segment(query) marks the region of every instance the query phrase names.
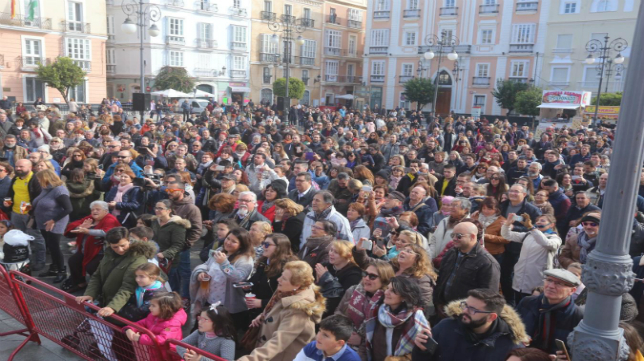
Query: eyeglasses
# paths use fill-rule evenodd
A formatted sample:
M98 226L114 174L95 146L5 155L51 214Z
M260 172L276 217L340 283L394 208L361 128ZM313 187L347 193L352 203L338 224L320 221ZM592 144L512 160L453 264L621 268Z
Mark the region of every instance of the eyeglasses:
M127 156L117 156L118 159L126 159L129 157Z
M271 247L271 246L275 246L276 245L268 242L263 242L261 243L264 248L267 249Z
M156 211L160 211L167 210L167 208L159 207L154 207L155 212Z
M595 222L582 222L582 226L595 227L597 227L599 224Z
M476 315L477 313L488 314L495 313L491 311L485 311L479 310L475 308L468 305L467 304L464 300L460 304L460 306L463 311L467 311L468 313L472 315Z
M314 225L310 227L313 229L322 230L324 230L324 227L319 227L321 226L319 226Z
M366 277L370 280L375 280L379 278L379 275L377 274L369 273L365 271L362 272L362 277L364 278Z
M451 233L450 237L453 239L455 238L459 240L466 236L470 236L471 234L454 233Z

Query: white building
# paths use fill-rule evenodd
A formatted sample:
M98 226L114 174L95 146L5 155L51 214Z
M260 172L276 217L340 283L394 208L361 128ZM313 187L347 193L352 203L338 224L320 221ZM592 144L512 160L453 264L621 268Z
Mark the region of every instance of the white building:
M154 78L163 66L184 67L196 80L196 88L215 94L218 101L242 101L249 91L250 21L250 0L144 0L144 8L151 4L157 5L161 12L161 19L155 23L161 33L153 38L146 31L152 25L147 18L143 44L143 55L146 92L154 91ZM132 99L131 93L139 92L140 76L140 34L128 35L121 30L121 25L127 17L122 9L122 0L107 0L107 29L108 39L106 52L107 64L107 94L125 101ZM137 23L136 14L131 20Z

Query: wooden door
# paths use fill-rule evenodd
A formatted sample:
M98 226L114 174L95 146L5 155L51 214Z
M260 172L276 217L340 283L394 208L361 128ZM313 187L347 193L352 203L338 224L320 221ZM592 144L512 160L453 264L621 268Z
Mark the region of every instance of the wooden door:
M451 104L451 96L452 88L440 88L437 97L437 103L435 108L438 115L445 116L449 114L451 109L450 110Z

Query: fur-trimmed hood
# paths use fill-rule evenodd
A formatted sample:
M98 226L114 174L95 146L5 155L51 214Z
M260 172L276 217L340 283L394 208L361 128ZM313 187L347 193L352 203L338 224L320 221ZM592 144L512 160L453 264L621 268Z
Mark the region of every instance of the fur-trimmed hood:
M313 322L318 323L321 321L322 316L326 309L326 300L319 291L319 287L312 284L309 288L293 296L283 298L281 301L282 305L285 309L292 308L290 309L300 310L307 314Z
M175 223L187 229L191 229L191 225L190 221L176 215L172 215L168 223ZM158 218L154 215L151 220L154 222L154 221L158 221Z
M133 257L139 256L143 256L148 259L153 259L156 254L156 244L152 242L140 241L133 241L130 245L128 252L132 254Z
M499 317L505 321L512 331L512 339L515 344L527 343L530 339L525 331L525 327L518 313L510 306L506 304L503 309ZM462 311L460 304L464 299L452 301L444 307L444 310L447 315L454 318L460 315Z

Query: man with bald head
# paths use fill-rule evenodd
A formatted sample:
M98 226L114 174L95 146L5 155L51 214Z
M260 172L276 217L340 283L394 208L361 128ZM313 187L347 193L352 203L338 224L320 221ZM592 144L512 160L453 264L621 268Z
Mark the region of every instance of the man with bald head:
M37 271L44 268L46 260L46 251L44 239L38 229L30 229L27 224L33 215L31 207L26 205L31 203L41 192L41 187L32 170L33 166L31 160L27 159L21 159L16 161L14 171L15 175L6 198L11 198L11 202L4 201L3 206L5 213L9 214L15 229L18 229L34 237L32 245L32 251L33 259L32 270Z
M439 267L439 275L434 293L434 303L439 315L444 318L443 306L454 300L467 298L469 290L480 288L486 288L498 293L500 277L500 266L490 253L484 249L479 242L479 231L476 225L470 222L464 221L455 226L452 233L452 239L454 246L444 256Z

